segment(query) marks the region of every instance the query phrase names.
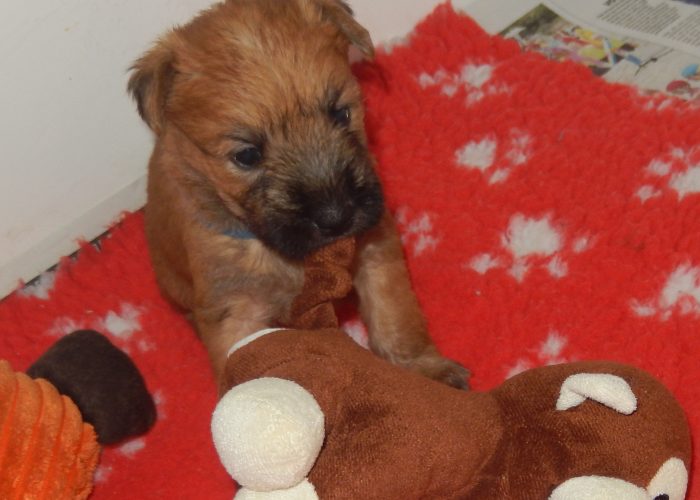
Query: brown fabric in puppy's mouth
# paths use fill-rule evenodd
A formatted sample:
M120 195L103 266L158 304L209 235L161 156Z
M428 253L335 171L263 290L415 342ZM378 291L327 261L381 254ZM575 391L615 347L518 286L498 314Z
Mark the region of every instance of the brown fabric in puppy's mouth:
M338 327L338 321L333 305L333 301L344 298L352 290L352 278L349 270L355 254L355 238L345 238L320 249L305 259L305 279L302 291L292 305L291 320L286 326L291 328L306 329L317 329Z

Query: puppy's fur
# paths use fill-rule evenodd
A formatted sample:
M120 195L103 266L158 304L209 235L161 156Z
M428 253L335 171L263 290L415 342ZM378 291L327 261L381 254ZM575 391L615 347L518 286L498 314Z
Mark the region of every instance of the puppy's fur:
M361 92L348 63L348 45L353 44L369 57L374 53L368 32L355 21L349 8L341 0L228 0L207 10L186 25L168 33L134 65L129 87L141 114L157 137L150 163L146 220L148 241L159 284L166 295L193 315L198 332L207 347L216 376L220 374L230 345L247 335L285 320L303 281L302 257L337 238L352 235L360 236L354 279L362 316L368 326L372 350L389 360L455 386L465 387L465 369L439 355L426 333L425 322L411 289L397 231L383 205L382 194L364 131Z

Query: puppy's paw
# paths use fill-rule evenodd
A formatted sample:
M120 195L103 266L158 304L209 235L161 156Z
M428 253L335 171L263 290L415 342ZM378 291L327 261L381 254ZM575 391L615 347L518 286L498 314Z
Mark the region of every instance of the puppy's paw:
M436 381L440 382L461 390L469 390L469 385L468 380L471 373L460 364L452 360L445 358L435 351L418 356L405 366L410 369Z

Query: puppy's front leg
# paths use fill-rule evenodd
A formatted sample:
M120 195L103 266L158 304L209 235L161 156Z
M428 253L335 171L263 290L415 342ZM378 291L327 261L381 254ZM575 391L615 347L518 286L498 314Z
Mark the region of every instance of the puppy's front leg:
M428 377L458 388L467 388L468 371L459 364L440 355L429 336L424 318L412 289L402 250L400 239L391 215L386 211L379 224L360 239L354 278L354 285L360 301L360 313L369 331L370 348L377 354L392 362L423 374Z
M225 303L213 306L195 308L194 317L197 331L208 353L216 382L218 387L225 367L229 351L234 344L251 334L265 329L270 326L270 321L259 306L252 301L245 298L241 298L237 300L230 300Z

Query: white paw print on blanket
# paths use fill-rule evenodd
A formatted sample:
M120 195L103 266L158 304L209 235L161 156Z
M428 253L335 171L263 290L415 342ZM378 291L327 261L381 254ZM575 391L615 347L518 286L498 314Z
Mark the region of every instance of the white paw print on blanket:
M451 73L442 68L432 74L425 72L420 74L417 78L421 88L440 87L443 94L451 98L455 96L460 89L464 89L466 93L465 105L470 106L480 101L487 96L509 93L511 89L505 84L493 82L493 73L495 68L493 64L472 62L464 64L458 73Z
M62 337L74 331L82 329L93 329L107 335L123 350L128 353L135 347L141 352L147 352L157 348L146 336L141 335L141 325L140 318L143 312L141 308L127 302L119 304L119 308L109 311L102 317L98 317L88 310L83 318L77 319L65 316L59 317L54 321L47 333L52 336Z
M562 278L568 275L569 270L568 265L562 253L568 249L576 255L589 249L593 243L591 237L587 235L578 236L572 240L569 246L562 230L555 226L549 214L539 218L526 216L519 213L511 217L507 229L501 234L501 243L502 249L494 253L482 253L475 256L467 263L465 267L483 275L493 269L508 268L508 273L519 282L523 282L531 268L535 265L542 267L554 278Z
M52 271L46 271L38 277L30 284L22 288L18 292L19 296L24 297L33 297L42 300L48 300L51 296L56 280L56 270Z
M147 437L137 437L129 440L119 446L111 448L108 453L103 453L94 474L94 482L97 484L103 484L108 483L115 469L122 465L120 458L125 458L129 460L137 460L142 451L148 446L147 439L149 438Z
M570 361L570 359L562 356L568 344L568 338L555 330L549 332L546 338L534 349L526 355L520 358L507 370L506 377L508 379L518 374L538 366L560 364Z
M406 249L411 250L414 256L419 256L425 253L436 249L440 241L434 230L432 216L425 212L413 215L408 207L401 207L396 211L395 218L401 234L402 243Z
M487 175L490 184L495 184L505 181L516 167L527 163L532 153L532 139L530 135L514 127L509 133L508 137L499 144L498 138L494 135L489 135L480 139L470 141L455 152L455 161L459 167L480 171Z
M670 319L675 312L685 316L690 315L700 318L700 266L693 266L689 263L685 263L678 266L668 274L664 286L655 298L646 300L633 299L631 303L631 309L638 317L656 317L664 321Z
M662 195L664 188L659 188L659 184L663 183L676 192L680 201L688 196L700 193L700 146L695 146L688 149L674 148L669 152L651 161L645 169L645 174L649 181L638 189L636 196L644 202Z

